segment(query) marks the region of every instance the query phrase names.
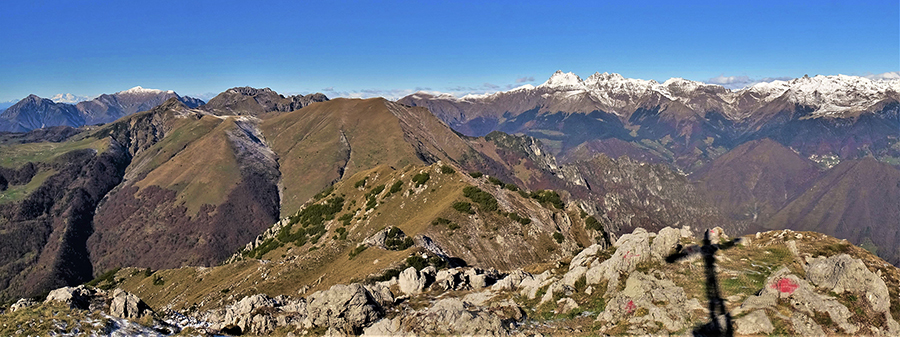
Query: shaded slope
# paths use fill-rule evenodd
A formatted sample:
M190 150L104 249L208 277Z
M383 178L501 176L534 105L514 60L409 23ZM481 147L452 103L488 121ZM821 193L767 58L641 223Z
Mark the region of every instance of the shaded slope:
M692 176L699 186L701 192L713 203L734 219L741 220L764 221L792 200L805 191L808 186L819 177L820 173L814 163L776 142L768 139L762 139L745 143L719 157Z
M29 95L29 96L3 111L0 115L0 131L17 132L24 132L49 126L60 126L60 125L77 127L85 124L85 119L73 105L61 103L56 103L48 99L42 98L35 95Z
M171 101L164 106L117 122L100 131L112 133L114 138L131 146L134 158L126 173L126 180L97 211L95 227L99 235L92 236L88 243L91 251L91 259L99 271L121 266L143 266L155 268L176 267L183 265L211 265L219 262L243 243L256 235L277 218L279 198L277 188L279 175L274 155L261 141L255 126L256 121L243 118L222 118L191 110L177 102Z
M870 158L842 162L828 171L805 192L775 214L766 224L766 228L788 228L802 230L812 230L845 239L873 250L877 249L877 254L895 265L900 263L900 231L897 221L900 217L900 170Z

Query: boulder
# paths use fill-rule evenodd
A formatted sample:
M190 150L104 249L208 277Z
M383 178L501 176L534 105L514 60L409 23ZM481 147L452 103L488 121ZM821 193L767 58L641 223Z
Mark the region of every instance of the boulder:
M349 334L360 334L363 327L368 326L384 316L383 309L368 291L361 284L339 285L332 286L329 290L314 292L307 300L307 315L303 324L306 328L323 327L330 327Z
M88 309L94 296L94 291L81 285L76 287L66 287L55 289L49 293L44 303L53 302L60 302L66 304L71 308Z
M875 311L886 312L890 305L890 300L887 286L879 276L869 270L861 260L852 258L847 253L825 258L814 258L810 260L806 270L807 278L818 287L840 294L847 292L863 293Z
M824 336L826 335L824 331L813 319L806 315L802 313L795 311L791 317L791 321L794 330L797 335L804 336Z
M683 289L670 280L664 278L664 274L658 271L650 275L639 272L632 272L627 279L625 289L620 292L616 292L607 303L605 311L598 315L597 321L615 323L624 319L633 324L641 324L648 327L658 327L660 323L667 332L674 332L688 327L690 321L697 318L693 315L695 310L704 310L697 299L688 299ZM641 309L645 309L647 315L637 316Z
M401 319L400 328L393 331L408 331L417 335L478 335L487 336L508 334L502 316L497 312L475 307L457 298L445 298L435 302L432 307L403 315Z
M492 290L497 291L512 291L517 290L526 279L531 279L532 281L534 277L529 273L522 270L515 270L509 274L505 277L497 281L491 288Z
M774 327L766 314L764 310L756 310L736 320L735 319L736 330L737 334L742 335L771 334L774 330Z
M405 270L401 272L398 278L398 284L400 291L406 294L411 295L416 295L422 292L425 286L426 279L420 275L418 271L414 267L410 267Z
M652 242L650 249L652 257L664 262L666 257L672 253L681 236L681 234L679 230L670 227L662 228Z
M614 245L617 248L613 256L604 261L594 261L589 269L585 272L586 280L588 285L596 284L604 280L608 280L607 295L611 295L619 282L619 277L620 273L629 273L635 270L636 266L642 262L648 261L651 257L649 240L650 236L648 232L642 228L637 228L630 234L626 234L619 238Z
M112 299L110 303L110 315L116 317L131 320L136 320L148 315L153 315L153 310L148 305L135 295L119 289L113 291Z
M569 312L579 307L577 303L573 299L569 297L565 297L557 301L557 305L558 309L557 313L564 314Z

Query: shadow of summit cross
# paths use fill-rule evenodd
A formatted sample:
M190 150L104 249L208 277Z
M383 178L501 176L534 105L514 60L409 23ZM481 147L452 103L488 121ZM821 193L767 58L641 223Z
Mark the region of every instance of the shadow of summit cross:
M740 242L740 238L726 242L717 244L712 244L710 237L710 231L707 229L704 235L703 245L699 247L695 245L684 247L679 243L676 247L676 252L670 255L666 259L666 263L673 263L679 261L696 254L702 254L705 265L706 285L710 322L697 326L693 331L693 335L698 337L701 336L709 337L718 336L726 336L730 337L734 335L733 323L729 312L726 310L724 301L720 296L715 269L715 253L719 250L730 249Z

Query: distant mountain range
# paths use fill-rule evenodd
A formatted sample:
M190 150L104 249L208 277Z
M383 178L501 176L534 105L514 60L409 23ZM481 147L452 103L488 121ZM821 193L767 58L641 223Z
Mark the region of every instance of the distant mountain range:
M570 159L574 150L585 152L582 145L604 139L618 139L627 141L651 155L668 159L682 169L692 171L721 153L748 140L771 138L799 152L804 156L837 156L841 158L857 158L869 154L888 161L900 159L900 151L891 147L897 142L900 125L900 80L883 81L845 75L805 77L791 80L757 84L741 90L729 90L721 86L675 78L662 82L623 78L620 74L597 73L584 80L574 74L558 71L539 86L526 85L509 91L483 95L469 95L459 98L449 95L413 94L398 100L403 104L426 107L456 130L470 136L481 136L493 131L526 134L542 140L554 154Z
M205 103L201 100L189 97L183 97L170 90L145 89L140 86L112 94L104 94L91 100L71 104L67 103L79 99L73 95L56 95L51 99L41 98L35 95L30 95L11 106L0 114L0 131L15 132L25 132L41 128L55 126L69 126L76 127L111 122L119 118L141 111L149 110L170 98L174 97L189 107L197 107Z

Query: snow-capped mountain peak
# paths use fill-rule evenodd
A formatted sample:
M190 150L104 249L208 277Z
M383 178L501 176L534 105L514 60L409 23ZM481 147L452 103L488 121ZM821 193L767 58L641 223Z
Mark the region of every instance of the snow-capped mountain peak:
M117 93L120 94L160 94L165 93L174 94L174 91L171 90L165 91L157 89L147 89L140 86L137 86L130 89L123 91Z
M581 89L585 89L585 84L583 80L578 76L571 72L565 73L558 69L547 81L537 87L550 88Z
M69 93L57 94L50 98L53 102L58 103L76 104L83 101L87 101L93 99L93 97L85 96L79 96Z

